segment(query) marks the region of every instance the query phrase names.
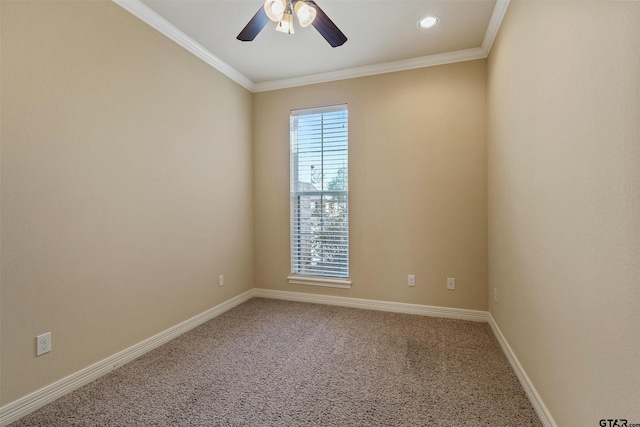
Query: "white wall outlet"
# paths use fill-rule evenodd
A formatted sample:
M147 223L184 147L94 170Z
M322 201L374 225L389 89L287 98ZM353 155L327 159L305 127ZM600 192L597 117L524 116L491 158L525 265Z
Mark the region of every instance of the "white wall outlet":
M415 286L415 275L408 275L408 286L413 287Z
M498 289L496 288L494 288L494 303L498 304Z
M455 290L455 278L447 278L447 289L450 290Z
M51 351L51 332L47 332L47 333L37 336L36 339L37 356L47 353Z
M218 280L218 284L220 287L224 285L224 275L220 274L222 275L219 275Z

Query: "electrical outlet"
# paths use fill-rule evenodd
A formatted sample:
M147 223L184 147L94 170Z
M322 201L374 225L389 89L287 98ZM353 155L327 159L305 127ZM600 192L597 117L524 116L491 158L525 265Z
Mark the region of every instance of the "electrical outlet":
M494 303L498 304L498 289L496 288L494 288Z
M413 287L415 287L415 275L408 275L408 286Z
M220 274L222 275L219 275L218 285L220 286L220 287L224 285L224 275Z
M455 278L447 278L447 289L450 290L455 290Z
M47 332L47 333L37 336L36 339L37 356L47 353L51 351L51 332Z

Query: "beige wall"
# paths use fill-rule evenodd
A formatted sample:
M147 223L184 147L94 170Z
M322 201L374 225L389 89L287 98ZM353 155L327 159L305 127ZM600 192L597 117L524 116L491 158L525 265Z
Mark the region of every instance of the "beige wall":
M147 338L253 287L251 129L252 95L111 2L2 2L2 85L2 207L1 404L5 404ZM35 358L35 335L52 331L53 352ZM225 287L217 287L217 274L225 274Z
M273 289L482 310L487 310L487 267L485 133L486 115L486 61L475 61L254 94L254 166L255 274L257 287ZM349 103L350 266L351 290L288 284L286 277L290 274L289 183L289 111L293 109L342 103ZM446 291L446 277L457 278L457 290ZM407 287L407 274L416 274L416 288Z
M113 354L253 287L483 310L488 307L559 426L597 425L599 418L623 417L639 422L640 374L640 310L640 167L640 2L521 2L512 0L489 61L474 61L251 95L111 2L1 2L1 253L0 404L5 404ZM350 104L351 291L290 284L285 280L289 272L289 109L341 103ZM54 352L35 358L35 335L52 331ZM445 277L457 278L457 291L446 291ZM416 288L406 286L407 274L416 274ZM225 274L225 287L217 287L217 274Z
M512 1L490 56L488 93L490 118L488 143L489 217L489 289L498 288L498 304L491 297L490 310L553 417L559 426L597 426L601 418L627 418L630 423L640 422L640 54L640 2L528 2Z

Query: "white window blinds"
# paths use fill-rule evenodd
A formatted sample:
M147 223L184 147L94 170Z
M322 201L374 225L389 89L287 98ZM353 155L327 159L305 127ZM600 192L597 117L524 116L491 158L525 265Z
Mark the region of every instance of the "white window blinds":
M292 111L290 119L291 137L291 247L292 272L296 275L347 278L349 274L348 168L348 113L346 105Z

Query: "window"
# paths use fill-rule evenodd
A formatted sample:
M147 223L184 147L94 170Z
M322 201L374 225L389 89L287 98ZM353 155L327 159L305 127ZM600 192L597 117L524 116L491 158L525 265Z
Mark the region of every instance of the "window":
M291 252L292 274L289 278L290 283L310 284L339 287L350 287L349 276L348 150L348 113L346 105L335 106L291 111L290 120L291 144Z

